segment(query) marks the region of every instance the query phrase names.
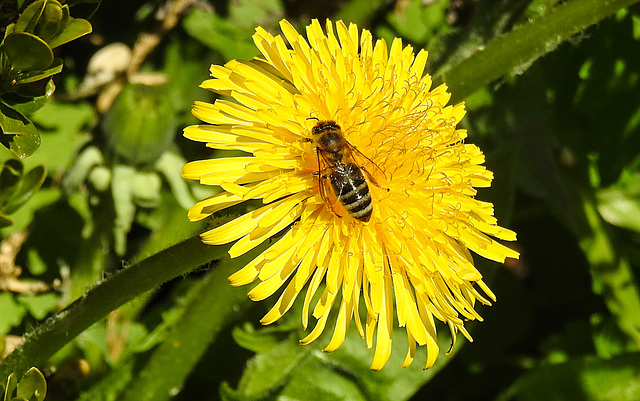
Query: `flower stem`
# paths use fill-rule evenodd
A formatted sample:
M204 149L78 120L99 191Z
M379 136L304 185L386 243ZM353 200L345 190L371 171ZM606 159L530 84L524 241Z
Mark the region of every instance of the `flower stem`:
M213 260L223 257L229 248L225 246L208 246L201 243L200 238L196 236L168 248L128 267L105 279L62 311L48 319L25 338L24 342L6 358L0 362L0 378L7 377L14 371L19 378L32 366L42 364L67 343L93 324L118 307L169 280L180 275L185 274Z
M452 95L452 103L459 101L490 82L512 72L521 73L538 58L553 50L561 43L587 27L613 14L619 9L630 6L640 0L569 0L541 17L520 26L490 43L459 63L435 75L434 83L439 84L446 81Z

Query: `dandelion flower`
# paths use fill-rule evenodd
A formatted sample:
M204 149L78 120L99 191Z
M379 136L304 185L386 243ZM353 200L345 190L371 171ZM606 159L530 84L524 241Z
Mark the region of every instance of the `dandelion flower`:
M344 340L352 321L369 348L375 347L371 369L381 370L390 356L394 323L405 328L410 344L403 367L412 363L418 345L427 347L426 369L433 365L439 353L435 320L446 323L454 341L458 331L471 341L463 321L482 319L474 309L475 301L487 304L496 299L474 266L470 251L499 263L518 254L495 240L515 240L515 233L497 225L492 204L475 199L476 187L489 187L493 176L483 165L484 155L475 145L464 143L466 131L455 127L465 114L464 104L446 105L450 97L444 84L432 89L430 75L423 75L428 53L422 50L416 54L396 38L388 49L384 40L373 41L371 33L343 23L327 21L324 31L316 19L306 29L306 39L285 19L280 24L282 35L275 36L258 27L253 39L262 55L250 61L232 60L223 66L213 65L210 70L212 78L200 86L230 99L218 99L215 103L195 102L192 113L206 124L187 127L183 135L213 148L245 151L247 156L194 161L183 166L183 177L222 187L221 193L198 202L188 213L191 220L201 220L216 212L248 200L262 200L263 206L200 235L206 244L216 245L234 242L228 253L236 258L277 235L277 240L256 258L228 279L236 287L260 280L248 295L255 302L279 293L276 303L260 322L272 324L287 312L298 296L304 293L302 325L307 330L310 313L316 319L315 326L301 342L306 345L322 335L334 305L337 310L335 328L325 351L335 351ZM358 219L341 207L334 189L326 184L333 166L320 156L313 129L323 124L339 129L349 146L351 156L367 182L370 209L368 219ZM381 171L384 177L378 181L370 170Z

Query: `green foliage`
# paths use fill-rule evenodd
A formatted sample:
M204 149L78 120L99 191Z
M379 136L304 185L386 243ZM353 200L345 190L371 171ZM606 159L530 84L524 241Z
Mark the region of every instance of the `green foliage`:
M44 167L40 166L35 167L25 174L23 165L19 160L11 159L1 165L0 174L0 228L10 225L12 222L9 216L26 203L38 190L44 182L46 175Z
M47 383L42 373L36 368L32 366L22 377L19 381L16 378L15 374L13 373L9 376L5 390L4 397L4 401L42 401L45 399L47 391Z
M33 154L40 144L40 138L35 126L25 117L44 105L56 89L51 77L62 71L62 60L54 57L53 49L61 45L76 39L91 32L91 25L87 20L70 17L69 6L60 4L57 0L38 0L31 3L24 9L15 22L7 26L3 40L0 44L0 105L0 126L3 135L0 142L17 156L23 158Z
M7 25L0 54L0 126L3 130L0 171L0 285L10 279L28 287L36 281L47 284L43 294L13 289L0 293L0 334L8 339L24 335L23 344L0 363L0 373L9 378L5 400L16 399L84 400L203 399L244 400L298 399L303 400L637 400L640 341L639 241L640 221L640 103L640 10L633 0L534 0L395 2L353 0L324 3L319 15L307 15L315 3L303 0L296 11L292 2L258 1L201 2L182 13L176 29L165 29L173 2L105 2L92 21L99 36L75 48L56 48L91 31L88 19L100 1L21 1L0 17ZM468 115L461 124L486 154L486 165L496 176L491 188L480 191L477 198L493 202L500 223L516 231L522 259L502 267L482 261L476 262L499 301L490 308L477 306L486 321L468 326L475 343L459 338L449 355L440 355L434 367L423 372L424 350L419 349L412 367L400 368L406 352L406 335L396 329L391 360L381 372L369 371L372 355L353 326L339 351L323 353L333 327L311 345L301 346L300 303L272 327L253 327L275 300L251 303L245 289L229 287L226 278L260 251L229 261L226 247L204 246L196 235L207 228L186 219L187 208L216 191L186 182L179 174L184 161L223 156L180 139L181 128L198 122L189 114L193 99L211 101L210 93L196 88L206 78L209 65L258 55L250 37L258 24L275 34L278 20L285 17L301 30L310 18L343 18L388 40L395 37L429 52L428 73L451 88L453 99L465 99ZM162 32L138 72L114 74L91 93L77 91L96 43L132 45L135 38ZM438 326L441 351L451 346L446 327ZM246 210L239 207L216 217L223 222ZM99 107L112 89L119 94L104 108ZM48 389L42 375L28 369L37 364L47 375ZM20 233L27 235L24 243L11 242ZM53 97L55 74L59 93ZM86 364L91 370L71 369Z

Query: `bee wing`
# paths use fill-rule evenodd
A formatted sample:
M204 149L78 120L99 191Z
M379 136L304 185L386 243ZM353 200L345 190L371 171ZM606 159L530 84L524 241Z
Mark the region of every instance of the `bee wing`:
M366 156L351 144L347 142L351 155L356 164L365 174L369 182L381 188L388 190L388 181L385 173L375 162Z
M318 171L317 173L319 181L319 191L322 199L336 215L340 216L344 215L335 210L334 206L338 203L337 195L334 193L329 175L333 172L333 168L329 161L319 152L317 152Z

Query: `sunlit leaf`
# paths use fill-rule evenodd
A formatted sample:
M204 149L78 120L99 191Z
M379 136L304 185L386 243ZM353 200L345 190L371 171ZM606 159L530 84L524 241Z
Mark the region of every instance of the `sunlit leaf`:
M77 18L71 18L63 31L48 41L50 47L55 48L61 45L69 42L92 32L92 27L88 20Z
M18 383L16 395L25 399L30 400L35 396L35 401L43 401L45 398L47 390L47 386L46 381L42 373L35 367L30 369L29 369Z
M9 148L18 158L23 158L31 155L36 151L40 144L40 137L34 124L25 117L16 111L0 102L0 127L2 130L2 135L0 135L0 142Z
M26 309L21 305L17 304L14 299L12 294L7 292L2 292L0 295L0 310L3 310L0 314L0 335L8 333L11 328L20 324L25 313L26 313Z

